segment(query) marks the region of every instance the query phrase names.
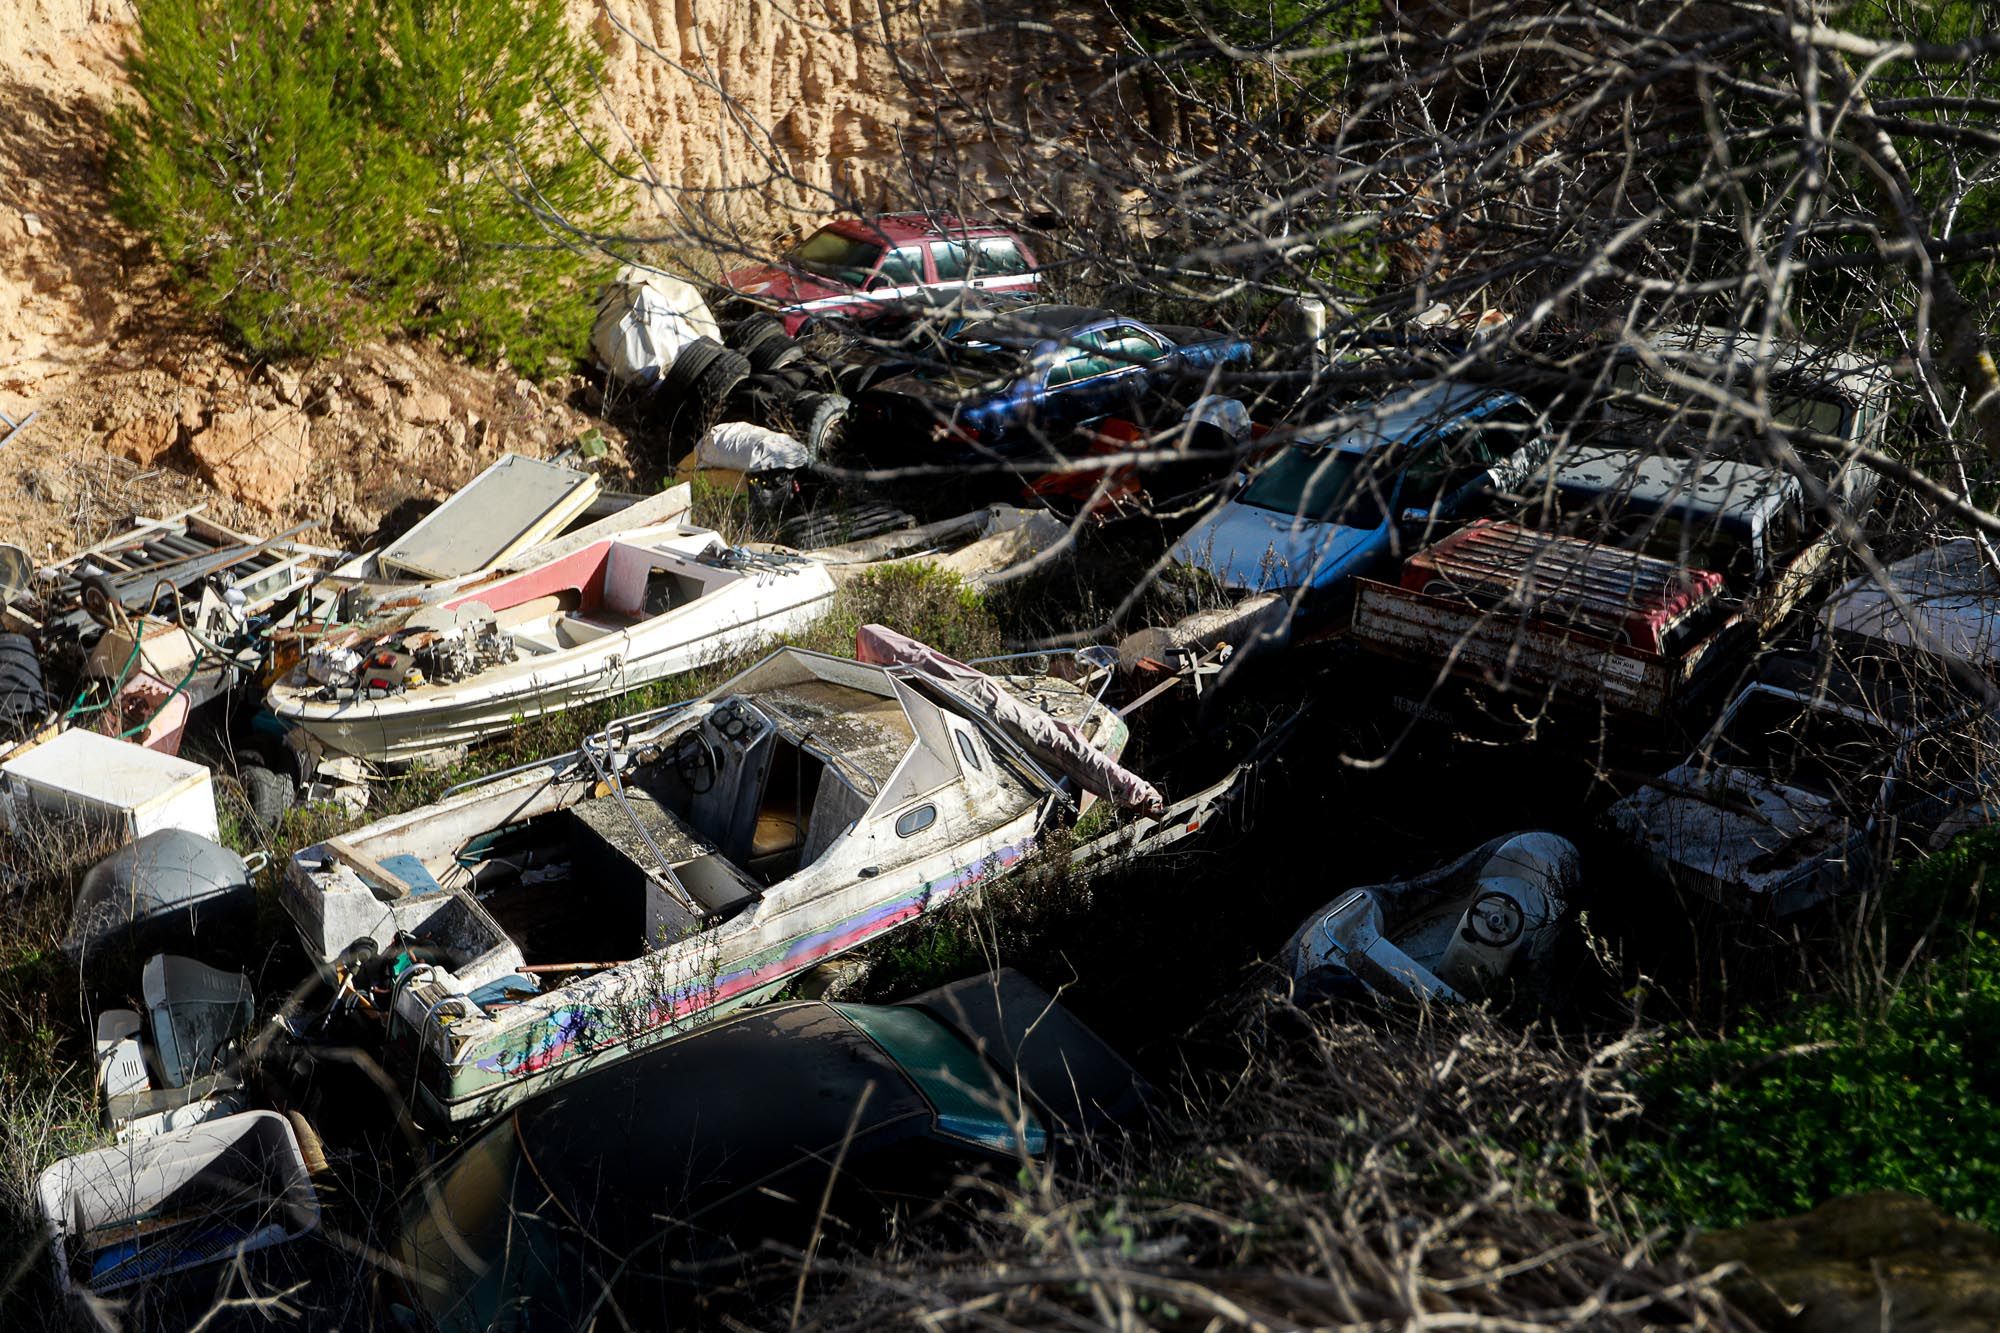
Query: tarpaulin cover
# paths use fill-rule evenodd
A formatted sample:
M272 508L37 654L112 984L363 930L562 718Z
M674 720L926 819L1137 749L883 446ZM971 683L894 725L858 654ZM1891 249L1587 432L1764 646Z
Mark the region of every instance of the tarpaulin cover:
M730 469L747 474L801 469L812 461L808 448L792 436L747 422L723 422L712 426L697 445L696 460L701 467Z
M911 638L877 624L865 624L856 631L857 659L874 665L911 667L953 686L1020 742L1035 758L1076 781L1083 788L1126 808L1154 814L1166 805L1159 791L1091 744L1079 728L1028 705L1006 692L994 679Z
M669 368L682 348L700 336L722 341L718 323L697 290L685 281L640 265L626 265L606 287L600 299L591 344L601 364L614 378L640 384L653 382Z

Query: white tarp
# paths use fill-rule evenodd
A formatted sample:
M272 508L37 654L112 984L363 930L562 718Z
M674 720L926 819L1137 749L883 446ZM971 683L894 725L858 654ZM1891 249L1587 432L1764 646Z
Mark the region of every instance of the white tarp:
M591 344L600 363L617 380L647 384L666 372L682 348L699 336L721 341L719 325L697 290L688 282L640 265L626 265L606 287L600 299Z
M1077 727L1016 699L990 677L918 641L877 624L866 624L857 629L857 659L874 665L908 665L953 686L1011 734L1032 756L1076 781L1084 789L1106 798L1121 807L1158 815L1166 806L1159 791L1096 747Z
M806 446L790 435L746 422L723 422L712 426L696 447L696 461L699 467L729 469L747 474L803 468L811 462L811 454Z

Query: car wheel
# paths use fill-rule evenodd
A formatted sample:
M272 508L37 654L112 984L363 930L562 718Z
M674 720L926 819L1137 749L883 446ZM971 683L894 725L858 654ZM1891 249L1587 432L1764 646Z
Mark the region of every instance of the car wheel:
M28 734L51 710L51 701L46 690L42 668L31 641L22 634L0 634L0 736L16 736Z
M251 809L264 824L274 828L280 824L285 814L294 805L296 794L294 786L289 778L261 765L250 765L239 768L238 775Z
M733 391L751 375L750 363L739 353L723 349L702 371L692 387L692 394L703 404L718 408L727 401Z
M723 342L730 348L747 353L762 340L774 332L779 336L785 336L782 321L769 314L759 313L737 320L723 328Z
M795 396L789 408L794 437L800 440L814 458L824 457L837 450L851 403L843 394L805 393Z
M684 345L660 382L660 394L673 399L680 399L688 395L707 370L729 351L722 344L706 337L700 337Z

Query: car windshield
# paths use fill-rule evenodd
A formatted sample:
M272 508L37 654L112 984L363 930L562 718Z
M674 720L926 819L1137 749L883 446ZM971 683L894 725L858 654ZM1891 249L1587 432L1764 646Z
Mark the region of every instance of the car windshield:
M1747 695L1724 726L1715 749L1715 763L1753 770L1785 785L1827 798L1871 800L1896 750L1896 737L1886 728L1793 697L1760 689Z
M853 239L830 229L822 229L793 250L787 257L789 263L812 273L857 286L865 281L881 258L883 248L875 243Z
M934 1110L938 1131L998 1152L1012 1152L1018 1144L1035 1156L1046 1150L1047 1133L1034 1114L1023 1107L1018 1127L998 1094L1006 1091L973 1048L934 1019L913 1008L835 1004L834 1008L876 1043L917 1083Z
M1382 452L1294 445L1286 449L1254 477L1238 497L1240 503L1293 516L1305 522L1332 523L1364 529L1378 527L1384 521L1393 475L1392 464L1383 459Z

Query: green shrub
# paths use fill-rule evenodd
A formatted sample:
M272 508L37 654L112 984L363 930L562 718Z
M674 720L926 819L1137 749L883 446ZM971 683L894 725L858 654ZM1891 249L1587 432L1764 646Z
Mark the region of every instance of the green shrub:
M629 207L617 178L578 131L597 74L592 54L565 25L562 0L138 0L137 42L128 62L138 102L118 120L114 180L121 215L155 241L178 277L244 349L260 357L321 353L362 338L394 332L434 333L465 350L509 358L531 371L580 351L589 326L591 236L613 228Z
M1848 986L1849 995L1805 1001L1779 1019L1753 1016L1722 1037L1681 1036L1647 1069L1639 1088L1649 1110L1631 1140L1618 1147L1607 1163L1644 1221L1717 1227L1803 1211L1837 1195L1873 1189L1907 1189L1962 1217L2000 1226L2000 940L1984 929L1977 891L2000 856L2000 829L1971 833L1940 854L1905 868L1889 897L1892 913L1882 935L1891 959L1948 949L1898 984L1891 966L1868 967L1868 984Z

